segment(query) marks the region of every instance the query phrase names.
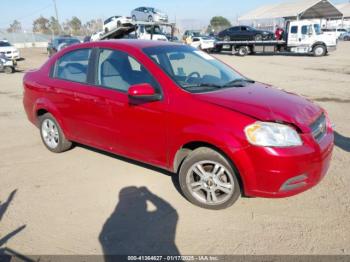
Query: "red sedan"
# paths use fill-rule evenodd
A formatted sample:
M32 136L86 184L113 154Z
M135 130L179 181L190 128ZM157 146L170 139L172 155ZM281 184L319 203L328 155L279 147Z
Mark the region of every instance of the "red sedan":
M39 128L44 145L52 152L59 153L70 149L74 142L84 144L169 170L179 175L180 184L184 194L193 204L210 209L221 209L232 205L241 195L267 197L288 197L309 189L321 181L328 169L334 144L333 131L326 112L315 104L303 98L248 79L218 60L207 54L187 46L155 41L119 40L80 44L63 50L52 57L39 70L28 72L24 78L24 107L30 121Z

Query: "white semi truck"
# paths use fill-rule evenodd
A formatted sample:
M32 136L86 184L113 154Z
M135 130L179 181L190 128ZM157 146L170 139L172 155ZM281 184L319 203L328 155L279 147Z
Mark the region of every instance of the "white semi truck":
M228 51L238 55L243 56L254 53L265 53L288 52L298 54L311 54L318 57L320 56L324 56L330 52L336 50L337 44L337 39L333 36L321 33L321 25L309 20L299 20L295 21L291 21L287 22L283 40L242 41L216 41L216 51Z

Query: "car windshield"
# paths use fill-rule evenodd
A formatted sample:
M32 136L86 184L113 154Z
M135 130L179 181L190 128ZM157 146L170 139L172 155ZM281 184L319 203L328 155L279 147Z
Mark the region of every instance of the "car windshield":
M8 42L0 42L0 47L8 47L12 45Z
M163 33L160 27L158 26L153 26L147 25L145 26L145 30L148 34L152 34L152 26L154 29L153 34L163 34Z
M149 10L155 13L161 13L161 10L154 8L149 8Z
M321 26L318 24L314 24L314 27L316 35L318 35L322 34Z
M146 48L142 50L163 69L179 86L187 91L194 93L208 92L224 88L244 87L245 86L253 81L246 79L232 69L208 54L188 46L175 45L173 46L159 46Z

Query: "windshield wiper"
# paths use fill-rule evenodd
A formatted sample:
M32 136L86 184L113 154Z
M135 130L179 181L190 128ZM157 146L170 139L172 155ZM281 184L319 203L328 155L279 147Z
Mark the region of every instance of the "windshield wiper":
M243 83L255 83L255 81L250 79L240 78L229 82L222 86L223 87L244 87Z
M224 87L221 85L210 83L200 83L196 84L183 86L186 88L204 87L222 88Z

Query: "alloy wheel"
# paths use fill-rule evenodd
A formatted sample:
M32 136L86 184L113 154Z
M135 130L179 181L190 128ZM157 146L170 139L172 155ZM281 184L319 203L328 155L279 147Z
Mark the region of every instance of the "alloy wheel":
M58 128L54 122L50 119L45 119L42 123L41 129L42 133L42 136L45 143L49 148L54 149L58 146L59 142L59 133Z
M221 164L217 162L211 161L201 161L196 163L191 167L187 173L186 178L186 184L188 189L194 198L200 202L209 205L218 205L224 203L229 199L230 199L234 192L234 182L233 175Z

